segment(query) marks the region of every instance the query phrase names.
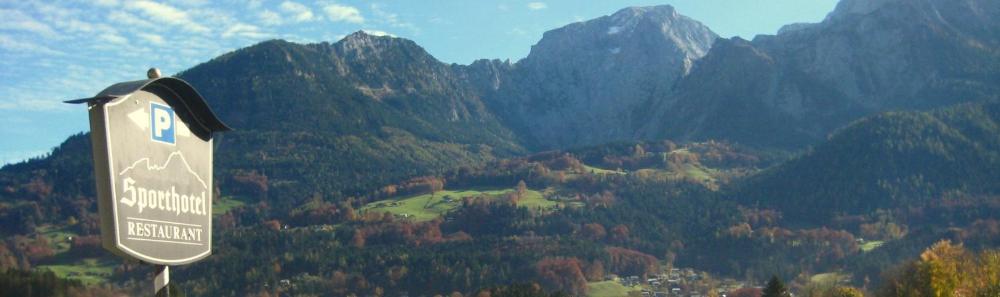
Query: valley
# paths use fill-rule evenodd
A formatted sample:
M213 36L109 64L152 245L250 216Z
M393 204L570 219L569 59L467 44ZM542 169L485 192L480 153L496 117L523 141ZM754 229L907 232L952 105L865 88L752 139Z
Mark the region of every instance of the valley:
M478 60L467 65L442 63L412 40L357 31L337 41L305 44L273 39L227 53L177 74L198 89L223 121L236 129L215 139L212 255L199 263L171 268L175 289L191 296L759 296L777 280L798 296L931 296L925 284L946 279L952 291L994 297L999 290L997 251L1000 239L1000 2L987 0L844 0L820 23L788 26L775 35L727 39L668 5L629 8L548 31L522 61ZM81 295L144 295L150 266L116 257L102 249L89 133L73 135L45 156L0 167L0 267L10 288L61 288Z

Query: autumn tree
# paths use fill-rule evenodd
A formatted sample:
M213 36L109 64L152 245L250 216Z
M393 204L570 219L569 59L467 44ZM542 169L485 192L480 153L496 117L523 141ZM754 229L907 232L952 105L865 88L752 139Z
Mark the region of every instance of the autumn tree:
M967 251L961 244L952 244L948 239L934 244L921 254L919 260L911 261L891 271L885 278L884 284L878 295L883 296L930 296L937 297L960 296L996 296L1000 289L997 284L1000 284L1000 251L992 250L982 252L977 255Z
M607 233L605 229L601 224L597 223L589 223L584 225L581 231L583 236L588 239L598 241L604 239Z
M594 260L591 264L586 266L585 272L585 276L587 280L592 281L600 281L604 280L605 272L603 264L600 260Z
M516 188L516 193L518 197L518 199L522 199L527 195L528 191L526 184L524 181L525 180L521 180L517 183Z
M629 249L614 247L606 248L610 261L607 267L612 271L620 274L635 275L644 277L649 274L657 272L658 260L653 256Z
M270 220L263 222L263 224L267 229L274 231L279 231L281 228L281 223L277 220Z
M359 248L363 248L365 245L367 237L364 231L360 229L356 229L352 238L352 246Z
M935 244L930 248L922 253L920 257L921 261L918 269L921 275L924 279L929 290L930 296L940 297L945 296L953 296L960 282L960 266L964 266L962 262L966 261L968 256L964 249L959 245L952 245L950 241L942 241Z
M540 261L536 264L536 272L544 285L554 290L562 291L574 296L581 296L586 294L587 290L587 281L581 270L581 264L579 260L575 258L563 259L565 258L547 258Z
M856 288L850 287L836 287L827 295L824 297L864 297L864 295L861 291Z
M732 291L727 294L727 296L738 297L761 297L762 291L758 288L741 288Z
M614 242L618 243L622 243L627 242L629 238L630 232L628 227L620 224L621 225L617 225L611 229L611 238Z

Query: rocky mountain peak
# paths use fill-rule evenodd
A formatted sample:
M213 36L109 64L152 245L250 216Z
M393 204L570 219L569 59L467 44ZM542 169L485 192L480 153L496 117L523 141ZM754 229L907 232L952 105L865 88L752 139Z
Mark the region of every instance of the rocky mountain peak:
M707 53L718 36L703 24L680 14L672 6L658 6L625 8L611 15L572 24L546 32L527 57L517 63L505 90L502 79L490 87L500 93L502 109L516 114L514 120L542 147L550 148L586 145L633 138L631 123L640 121L638 115L631 115L657 93L664 91L689 72L695 61Z
M620 10L610 16L610 20L613 25L618 27L609 29L609 34L613 34L618 33L612 31L630 30L634 28L640 21L645 20L656 23L670 23L682 17L676 11L671 5L661 5L660 6L638 7L631 7Z
M407 39L394 37L389 35L378 35L363 31L357 31L345 37L332 45L343 56L362 60L366 60L370 58L381 58L388 52L405 52L424 57L429 57L429 54L421 47L414 42Z
M687 58L696 59L706 54L717 35L704 25L697 21L680 14L671 6L666 5L643 7L631 7L620 10L613 14L588 21L571 24L545 33L541 41L533 47L529 57L547 57L551 54L556 54L574 47L594 50L601 53L620 54L629 44L644 47L662 50L679 49Z
M395 37L388 35L371 34L363 30L359 30L344 37L337 43L342 43L346 45L370 45L380 41L389 40L396 38Z

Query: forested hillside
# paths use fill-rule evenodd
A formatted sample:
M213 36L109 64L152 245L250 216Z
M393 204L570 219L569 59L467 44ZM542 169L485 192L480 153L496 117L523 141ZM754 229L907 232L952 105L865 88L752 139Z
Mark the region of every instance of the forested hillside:
M881 114L858 121L838 131L826 143L819 145L809 152L747 181L738 192L738 198L751 205L771 205L783 211L787 218L822 222L836 215L866 214L876 210L920 205L930 201L939 201L951 198L1000 194L1000 103L969 104L931 112L896 112Z

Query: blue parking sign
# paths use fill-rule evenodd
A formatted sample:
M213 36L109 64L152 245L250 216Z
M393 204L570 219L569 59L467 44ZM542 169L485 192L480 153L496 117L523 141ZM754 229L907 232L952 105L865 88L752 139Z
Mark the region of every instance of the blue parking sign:
M151 138L154 141L169 144L175 144L175 119L173 109L166 105L150 102Z

